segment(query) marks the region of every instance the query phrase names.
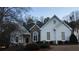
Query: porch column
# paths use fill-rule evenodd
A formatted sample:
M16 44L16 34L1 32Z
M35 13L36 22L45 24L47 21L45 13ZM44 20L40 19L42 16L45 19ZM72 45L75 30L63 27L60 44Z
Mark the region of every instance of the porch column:
M56 38L56 29L54 29L54 35L55 43L58 44L58 42Z

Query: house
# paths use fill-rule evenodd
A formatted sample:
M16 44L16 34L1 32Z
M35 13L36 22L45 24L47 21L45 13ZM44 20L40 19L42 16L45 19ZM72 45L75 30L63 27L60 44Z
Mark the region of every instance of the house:
M40 33L41 37L40 35L40 41L46 41L50 42L51 41L55 42L55 44L58 44L58 41L65 41L69 40L70 34L71 36L71 31L72 31L71 27L70 27L65 23L60 20L55 14L50 20L47 20L49 21L40 28L41 32L40 31L41 35Z
M19 29L17 29L11 33L11 35L10 39L11 43L17 44L17 45L21 44L26 45L29 43L37 42L42 41L52 42L51 41L55 42L55 44L58 44L58 41L65 41L69 40L69 38L71 34L72 30L71 27L70 27L65 23L60 20L55 14L53 17L48 20L45 24L43 24L39 22L37 23L39 24L35 23L30 23L26 25L20 25L19 23L15 23L19 26L16 27Z
M17 45L21 44L25 46L26 44L31 43L31 35L29 31L24 27L17 22L13 23L16 24L17 29L14 30L16 31L13 31L10 35L10 40L11 44L16 44Z

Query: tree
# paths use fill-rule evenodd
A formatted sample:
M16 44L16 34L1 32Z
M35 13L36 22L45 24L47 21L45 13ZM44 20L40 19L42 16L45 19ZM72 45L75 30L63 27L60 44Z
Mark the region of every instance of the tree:
M44 19L44 23L47 23L48 19L49 20L51 19L48 17Z
M24 13L30 10L29 6L28 8L20 7L0 7L0 22L4 19L2 18L7 18L11 20L11 19L15 19L19 17L17 16L21 14L24 12Z
M72 11L71 13L63 17L63 19L69 21L69 22L74 21L75 21L79 20L79 11Z
M29 17L27 21L27 24L33 23L34 22L33 18Z
M40 19L41 22L44 23L44 16L41 16Z
M79 24L78 19L79 21L79 11L74 11L72 12L68 15L64 17L63 17L66 22L68 20L69 21L68 24L72 29L72 32L74 32L76 28L78 31Z
M28 12L31 9L28 7L26 9L25 7L0 7L0 43L3 43L3 44L6 43L5 45L9 44L9 41L10 41L10 33L13 31L17 28L15 24L10 22L13 19L17 21L18 20L19 21L20 19L22 19L22 14L26 14L26 12ZM10 20L9 22L6 22L6 20ZM19 19L19 20L18 19Z
M9 22L7 23L1 24L1 28L2 30L0 32L0 45L4 45L9 46L10 40L10 33L16 29L18 27L13 23Z
M72 28L72 32L74 32L75 29L77 24L76 23L75 21L67 22L69 21L64 20L64 22Z

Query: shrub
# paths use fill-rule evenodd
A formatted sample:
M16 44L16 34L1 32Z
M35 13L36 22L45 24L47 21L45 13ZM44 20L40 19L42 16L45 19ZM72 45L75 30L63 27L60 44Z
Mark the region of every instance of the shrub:
M64 44L69 44L69 41L65 41Z
M64 44L64 42L60 41L58 41L59 46L60 45Z
M41 44L40 47L41 48L49 48L49 44L43 43L45 44Z
M49 42L45 42L47 41L44 42L39 44L40 48L49 48Z
M44 42L40 41L35 43L39 44L42 44Z
M27 44L25 48L23 49L26 50L31 51L35 50L39 50L40 49L39 45L35 43L30 43L32 44Z
M5 43L0 43L0 46L5 46L7 49L9 46L9 44Z
M73 34L71 34L70 39L70 44L77 44L78 42L77 37Z
M51 43L49 44L54 45L54 42L52 41L49 42Z
M16 49L18 51L24 51L24 46L20 45L19 46L15 46L14 49Z

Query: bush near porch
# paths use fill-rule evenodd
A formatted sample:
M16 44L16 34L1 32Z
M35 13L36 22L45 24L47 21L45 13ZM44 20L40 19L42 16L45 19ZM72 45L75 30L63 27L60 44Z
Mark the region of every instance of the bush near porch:
M24 49L24 50L29 51L33 51L41 49L40 48L38 44L34 43L29 43L31 44L27 44Z
M41 42L35 42L37 43L33 43L26 45L25 50L28 51L33 51L42 49L47 48L51 47L50 46L48 42L43 42L45 43Z
M40 47L41 48L49 48L50 47L50 43L45 41L46 42L41 42L37 43Z

